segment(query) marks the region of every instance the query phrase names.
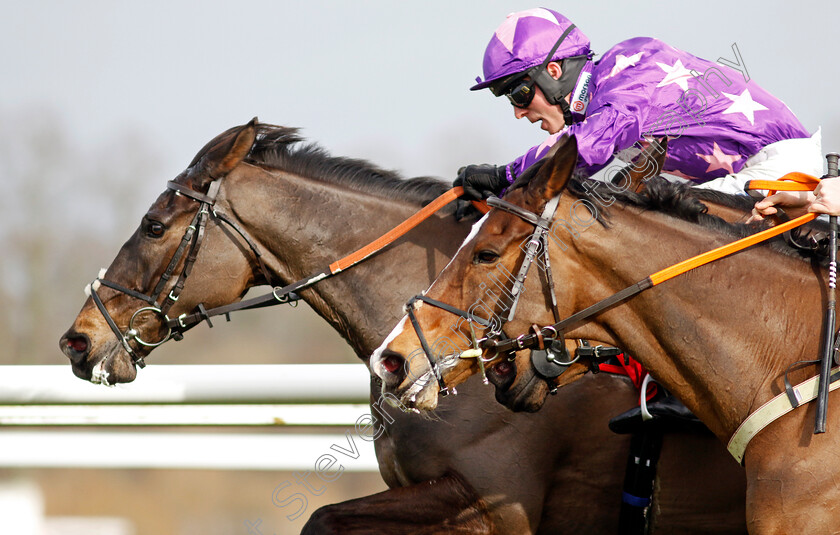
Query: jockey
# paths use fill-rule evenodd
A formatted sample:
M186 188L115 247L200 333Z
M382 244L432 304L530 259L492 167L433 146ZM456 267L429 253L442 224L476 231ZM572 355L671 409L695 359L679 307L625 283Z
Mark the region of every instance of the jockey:
M483 63L484 80L479 77L471 90L489 89L496 96L506 96L513 106L516 119L526 118L548 132L548 139L507 165L470 165L461 169L453 186L464 186L466 199L480 199L503 192L517 177L546 154L562 135L575 135L579 154L579 166L590 175L607 166L614 156L629 162L649 138L668 136L663 172L691 181L698 186L741 195L747 180L773 180L795 170L818 177L824 173L820 131L811 136L790 109L751 80L735 46L735 61L720 59L730 67L699 58L653 38L637 37L617 44L595 61L587 36L564 16L549 9L537 8L510 14L496 30L486 48ZM780 192L768 198L767 212L776 211L771 205L806 204L815 198L810 192ZM670 397L661 401L664 413L691 413ZM814 210L822 209L817 203L810 204Z
M653 38L639 37L619 43L594 62L588 38L564 16L549 9L537 8L510 14L495 32L487 46L483 63L484 79L479 78L471 90L489 88L495 96L505 95L513 103L515 118L538 122L550 137L506 166L471 165L462 169L454 184L465 188L467 198L483 198L502 191L527 168L546 154L561 135L576 135L581 166L589 175L604 167L615 156L628 162L638 151L632 151L648 137L668 136L668 148L663 171L709 188L742 195L745 182L754 179L775 179L794 170L821 177L823 166L819 130L812 137L785 104L751 81L735 46L737 62L723 60L739 70L698 58ZM800 195L786 192L780 197Z

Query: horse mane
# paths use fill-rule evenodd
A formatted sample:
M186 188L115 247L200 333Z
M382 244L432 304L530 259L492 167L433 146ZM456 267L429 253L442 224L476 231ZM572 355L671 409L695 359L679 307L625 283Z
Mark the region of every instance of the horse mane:
M641 192L617 192L604 182L597 181L584 187L584 181L592 179L575 177L570 180L568 186L569 191L580 198L588 201L598 208L597 220L604 226L609 226L609 209L596 199L599 194L603 198L613 198L622 204L666 214L676 218L696 224L704 228L731 236L738 240L770 227L765 223L730 223L719 217L708 213L708 208L702 201L714 202L729 207L742 209L746 212L752 207L753 201L746 196L729 194L718 191L694 188L688 184L672 182L662 177L655 177L648 180ZM770 248L785 255L801 258L812 258L787 244L781 236L768 241ZM824 225L816 224L817 230Z
M692 187L688 184L683 184L690 189L692 195L701 201L705 201L710 202L731 208L742 210L750 213L756 200L746 195L738 195L726 193L716 190L702 188Z
M753 201L746 196L729 194L714 190L694 188L685 183L672 182L662 177L653 177L645 182L645 188L640 192L622 191L616 186L611 187L604 182L592 179L581 170L576 169L568 184L568 190L580 198L590 201L598 210L597 219L603 226L608 226L609 212L596 197L603 199L615 199L624 204L647 210L657 211L716 230L743 237L754 232L759 225L735 225L727 223L723 219L708 214L708 209L703 201L711 202L747 212L751 210ZM508 190L526 187L547 160L544 158L536 162L517 178Z
M450 186L441 180L431 177L421 177L406 179L394 171L385 170L365 160L332 156L326 150L314 143L304 143L304 138L299 135L299 129L265 124L257 125L257 138L246 160L250 164L282 170L312 179L345 187L352 190L365 192L385 199L404 201L419 205L427 204L448 190Z

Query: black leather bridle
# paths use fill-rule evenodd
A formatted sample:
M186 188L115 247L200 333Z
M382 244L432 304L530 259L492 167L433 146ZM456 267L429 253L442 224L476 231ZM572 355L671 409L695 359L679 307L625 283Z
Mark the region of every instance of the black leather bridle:
M484 364L496 359L500 355L528 348L532 349L531 359L540 375L546 379L557 377L580 357L570 358L562 333L549 326L541 330L535 326L533 337L536 342L525 344L526 334L513 339L506 336L503 331L504 324L510 322L514 317L530 267L538 255L542 254L551 301L552 311L556 322L560 321L554 281L550 265L548 239L551 225L560 199L559 195L546 202L541 216L494 196L486 199L489 206L511 213L534 225L535 229L525 247L523 260L510 293L511 302L506 316L500 325L494 325L480 340L475 337L473 322L491 328L491 322L454 306L423 296L415 296L406 305L407 314L438 383L440 395L447 395L449 391L442 377L441 363L432 350L414 313L415 303L421 301L466 319L470 325L473 347L455 356L461 358L477 358L486 383ZM489 343L497 343L504 340L511 345L503 350L497 350L492 358L486 359L481 356L482 349L487 348ZM600 357L597 348L590 348L589 354ZM609 358L605 352L603 359Z
M185 196L199 203L199 209L186 229L179 245L151 293L145 294L105 279L104 269L86 289L93 301L122 346L138 367L145 367L144 357L131 346L132 341L143 347L154 348L171 339L180 340L186 330L205 320L212 326L209 319L213 314L200 303L195 314L189 316L185 314L171 319L167 314L170 308L177 302L195 262L203 240L207 222L212 217L229 226L246 241L254 254L265 281L270 284L272 279L257 245L235 221L215 208L215 203L221 184L221 179L216 179L210 185L206 195L174 181L167 182L167 188L179 195ZM105 306L97 291L102 285L144 302L148 305L139 308L131 315L126 331L121 330ZM142 340L135 324L138 318L144 314L151 314L160 319L165 332L159 341ZM160 298L183 259L183 266L175 283L161 302ZM276 303L286 303L299 298L291 292L280 295L275 292Z
M234 311L254 309L281 304L294 304L301 299L298 292L345 271L355 265L368 259L415 227L458 196L457 187L449 190L379 238L317 272L286 285L273 287L270 293L209 309L199 302L194 312L182 314L172 319L166 312L177 300L189 274L199 250L207 221L212 217L229 226L247 242L255 257L265 282L271 285L272 279L255 241L231 218L215 208L216 197L219 191L221 178L210 184L207 195L170 180L167 188L192 199L199 203L197 214L187 229L179 247L151 295L130 289L106 279L104 270L86 289L124 349L138 366L144 367L143 359L129 343L133 341L141 346L154 348L171 339L180 340L183 336L183 332L204 321L212 328L210 318L223 315L230 319L229 314ZM105 286L149 304L137 310L132 316L125 332L121 331L106 308L97 292L100 286ZM134 325L137 317L144 313L157 315L167 333L158 342L143 341ZM180 262L188 245L189 255L179 278L161 306L158 302L158 298Z

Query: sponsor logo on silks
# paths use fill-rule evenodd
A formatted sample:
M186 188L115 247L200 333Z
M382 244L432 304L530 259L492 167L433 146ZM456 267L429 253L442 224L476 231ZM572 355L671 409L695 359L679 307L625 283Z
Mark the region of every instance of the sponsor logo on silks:
M584 115L590 99L590 83L592 76L592 72L583 72L580 76L573 92L570 105L572 111L577 114Z

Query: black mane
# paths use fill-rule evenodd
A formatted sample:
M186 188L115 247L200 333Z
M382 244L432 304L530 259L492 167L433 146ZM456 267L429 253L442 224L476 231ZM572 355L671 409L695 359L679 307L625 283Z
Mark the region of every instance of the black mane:
M708 208L702 201L709 201L736 207L742 207L746 213L749 205L739 206L733 195L717 192L707 195L709 191L693 188L687 184L670 182L662 177L655 177L646 181L644 189L639 193L621 190L614 186L612 188L604 182L589 182L585 189L582 181L591 179L572 179L569 184L569 190L578 196L593 202L608 221L610 210L604 208L604 203L598 201L598 196L602 199L614 199L623 204L646 210L656 211L715 230L739 235L744 233L746 225L734 225L726 222L720 218L708 214ZM755 227L751 226L750 233L756 231Z
M448 190L449 184L431 177L421 177L405 179L396 172L382 169L365 160L331 156L327 151L315 144L303 144L304 139L298 134L298 129L264 124L259 124L257 138L247 159L252 164L279 169L320 181L326 182L369 193L387 199L405 201L424 206Z
M597 181L584 188L583 184L588 178L574 178L569 181L568 190L580 198L590 201L598 210L598 219L603 225L608 226L609 218L609 207L604 208L604 203L598 200L599 195L603 200L612 198L623 204L666 214L739 239L770 227L765 223L754 223L748 224L730 223L717 216L709 214L704 201L742 210L747 213L755 202L747 196L727 194L722 192L692 187L688 184L671 182L661 177L656 177L646 181L644 190L640 193L628 192L617 192L617 188L611 189L606 183ZM768 242L772 249L787 255L806 258L811 256L787 244L782 237L775 237ZM821 222L813 222L807 226L818 230L824 230Z

